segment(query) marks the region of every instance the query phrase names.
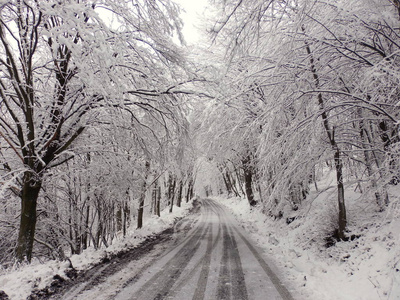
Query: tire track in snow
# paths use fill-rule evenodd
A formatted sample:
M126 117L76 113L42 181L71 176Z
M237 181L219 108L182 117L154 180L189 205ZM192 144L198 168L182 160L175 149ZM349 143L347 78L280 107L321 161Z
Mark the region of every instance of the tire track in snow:
M222 300L229 299L247 300L248 298L246 285L240 257L237 247L236 241L233 234L227 226L224 224L222 225L223 231L223 253L220 268L220 274L218 283L218 287L217 298Z
M230 214L219 204L212 200L207 199L203 201L201 217L194 228L187 232L179 244L175 245L164 254L162 259L147 270L147 277L142 278L117 295L116 299L193 299L197 300L204 299L216 299L220 300L231 299L245 300L252 299L276 299L293 300L292 296L250 240L246 238ZM186 227L184 221L177 226L177 231Z
M288 300L295 300L291 294L282 282L274 272L273 272L271 268L258 252L252 244L240 231L237 227L227 220L225 220L225 224L231 224L231 226L243 241L246 245L259 264L271 281L276 289L283 299ZM215 208L215 210L222 214L226 217L226 213L222 206L211 200L209 204ZM246 298L240 298L240 296L236 297L237 293L233 292L233 299L248 299ZM236 250L236 242L232 231L231 235ZM239 260L240 260L239 252L237 253ZM224 288L220 286L221 289L225 289ZM225 297L220 299L226 299ZM243 280L244 283L244 277Z
M172 291L169 295L173 300L176 296L186 284L188 280L194 277L201 266L201 270L196 289L194 293L193 299L199 300L204 299L205 291L207 287L208 276L210 269L212 255L216 248L217 244L220 240L221 232L221 217L210 204L206 202L204 206L205 214L207 214L206 220L210 219L212 212L216 215L218 219L218 231L216 236L213 241L213 237L214 237L211 222L209 225L211 229L207 240L207 245L206 252L196 264L192 268L189 273L183 275L178 283L173 287Z
M244 237L242 233L235 227L235 230L240 237L247 246L257 260L260 265L264 271L268 276L283 299L290 300L294 300L294 299L288 290L277 276L272 270L269 265L265 261L258 252L248 240L248 239Z
M150 279L133 295L132 299L165 299L168 295L172 287L179 277L197 250L200 246L202 238L206 235L208 228L201 226L194 232L185 244L176 254L172 259L167 262L165 266Z

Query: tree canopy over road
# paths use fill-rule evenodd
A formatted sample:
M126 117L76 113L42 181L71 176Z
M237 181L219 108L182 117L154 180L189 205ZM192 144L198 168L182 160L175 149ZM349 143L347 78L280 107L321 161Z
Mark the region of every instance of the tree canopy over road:
M76 254L91 246L97 248L108 247L118 235L125 235L129 226L142 227L143 216L160 213L160 208L177 206L193 197L195 185L198 193L225 193L231 196L242 196L271 217L282 218L287 209L298 210L313 184L318 191L317 178L321 170L329 169L336 175L337 207L332 234L337 240L347 240L346 184L355 182L360 192L371 195L378 211L387 210L391 203L388 189L400 181L399 156L400 2L396 0L317 1L313 0L214 0L209 3L210 19L205 21L210 42L206 49L178 46L182 28L179 6L170 0L106 1L56 1L15 0L0 2L0 202L0 263L6 265L34 257L64 259L67 253ZM218 175L212 186L196 182L201 160L214 165Z

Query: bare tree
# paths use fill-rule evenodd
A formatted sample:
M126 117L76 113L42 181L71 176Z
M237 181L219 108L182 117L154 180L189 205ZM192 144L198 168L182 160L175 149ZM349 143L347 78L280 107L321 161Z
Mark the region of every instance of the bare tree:
M4 152L7 169L3 176L6 181L3 188L20 186L15 191L21 198L21 216L16 256L20 260L31 260L36 227L38 198L45 179L49 171L75 158L71 147L86 130L112 109L124 108L139 125L140 121L136 115L140 110L153 114L168 116L174 115L169 109L159 110L162 105L176 105L175 101L166 94L172 94L173 84L160 80L161 76L151 71L154 66L168 70L170 65L180 61L170 38L173 33L180 30L180 22L177 17L177 8L170 3L151 3L144 1L137 5L115 1L108 2L107 6L77 1L73 6L53 1L12 1L1 5L0 41L1 45L0 52L1 65L0 91L2 115L0 119L1 137L7 146ZM108 27L99 16L98 9L106 9L119 18L119 22L126 24L123 31ZM151 98L166 95L157 107ZM165 71L163 78L168 78Z

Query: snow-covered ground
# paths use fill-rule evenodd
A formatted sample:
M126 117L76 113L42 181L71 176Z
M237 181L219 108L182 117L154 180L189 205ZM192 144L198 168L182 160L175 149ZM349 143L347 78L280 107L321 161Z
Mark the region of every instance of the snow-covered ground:
M188 214L193 202L186 203L182 202L182 207L175 207L172 213L168 212L168 207L161 213L161 217L152 216L145 219L143 228L139 230L133 229L129 231L126 237L114 241L112 245L107 248L96 251L92 248L86 249L81 255L74 255L70 257L71 263L76 270L86 270L98 263L107 256L136 246L146 239L146 237L159 233L172 226L175 220ZM20 266L14 268L10 270L0 270L0 291L4 291L9 297L12 300L26 299L34 289L42 289L51 284L54 276L57 275L67 279L66 272L71 264L67 261L65 262L53 261L41 262L34 259L30 265Z
M349 234L359 237L352 241L336 243L333 247L326 248L326 238L332 230L336 222L336 189L328 187L334 185L334 177L328 173L318 184L320 193L313 189L298 211L286 211L282 219L276 220L261 213L259 209L251 209L245 199L235 198L214 197L214 199L230 208L241 224L252 236L281 270L283 274L296 288L298 294L293 295L296 299L341 300L371 300L380 299L391 300L400 299L400 186L392 186L390 192L390 205L384 212L378 212L377 207L372 199L355 191L355 186L347 186L346 197ZM44 263L34 260L31 265L17 267L11 270L0 270L0 289L6 292L11 299L26 299L34 289L41 289L50 284L55 274L65 278L70 262L49 261ZM171 226L176 218L186 215L193 204L184 203L182 208L175 207L172 214L164 211L161 218L156 217L146 218L143 230L131 230L126 238L115 241L110 247L96 251L87 248L81 255L74 255L70 259L74 267L78 270L88 269L108 255L137 245L148 236L162 231ZM288 225L287 217L296 218Z
M257 209L251 209L245 199L235 198L214 197L214 199L229 207L242 225L268 254L282 270L284 274L297 288L299 294L294 296L299 299L350 300L371 300L382 299L391 300L400 299L400 190L398 186L391 187L390 193L391 205L383 212L378 212L377 207L371 199L366 198L365 194L354 192L356 186L348 186L345 193L346 198L349 234L360 236L352 241L336 243L333 247L326 248L326 238L332 230L336 221L336 189L327 187L334 185L334 177L329 173L319 184L319 194L314 188L298 211L287 212L281 220L276 220L263 214ZM287 225L287 216L297 218Z

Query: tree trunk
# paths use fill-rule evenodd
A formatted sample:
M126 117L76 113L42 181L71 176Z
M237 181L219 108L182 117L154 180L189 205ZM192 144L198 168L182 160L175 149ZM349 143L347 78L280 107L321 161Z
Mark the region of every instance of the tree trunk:
M335 139L335 130L330 126L327 113L325 107L324 100L321 93L318 93L317 97L318 99L318 103L320 107L323 124L325 130L329 141L334 152L334 157L337 180L338 200L338 238L344 240L346 239L345 235L345 231L347 222L344 193L343 174L343 163L340 154L340 150L338 145ZM305 40L306 49L310 62L310 68L313 76L315 87L318 89L320 86L319 78L314 62L314 58L311 51L309 44ZM302 31L305 31L304 27Z
M99 249L101 245L101 240L103 229L103 220L102 215L99 209L98 218L98 223L95 242L94 248L95 246L95 250Z
M194 180L192 174L190 174L186 195L186 203L190 202L189 201L193 196L193 190Z
M19 232L16 250L16 256L17 260L21 262L25 259L29 262L31 262L35 232L37 218L36 217L37 201L42 184L42 180L40 178L36 178L30 171L26 171L23 178L24 183L22 188L21 201L21 208L20 223Z
M232 182L230 174L228 171L229 170L226 170L225 175L227 182L231 189L235 195L235 197L238 197L239 196L239 192L238 192L236 187L235 186L235 182Z
M182 194L183 186L183 182L184 181L180 180L179 185L179 189L177 199L177 206L180 207L181 207Z
M86 210L85 223L84 232L82 238L82 246L83 250L87 249L88 245L88 239L89 223L89 219L90 207L91 206L87 205Z
M347 240L344 233L346 229L347 223L346 211L344 194L343 175L342 168L343 170L343 165L342 160L340 156L340 152L339 148L337 148L334 156L337 179L338 201L339 214L338 215L338 227L339 225L338 231L338 235L339 239L343 240Z
M253 175L251 165L251 160L250 155L248 155L242 160L244 171L245 191L250 206L255 206L257 203L255 199L254 200L254 195L252 186L253 180Z
M147 184L147 178L149 174L150 168L150 162L148 161L146 161L145 166L145 171L144 178L142 186L142 188L139 200L138 216L137 221L137 227L138 229L142 228L143 224L144 203L145 201L146 192Z
M361 109L361 107L358 111L359 115L361 119L360 124L360 134L363 147L363 148L365 163L369 179L370 179L372 188L375 192L375 195L376 201L381 210L383 207L382 202L382 198L381 194L378 190L377 187L378 187L376 178L372 168L372 164L371 163L372 161L370 153L371 148L368 144L366 136L367 134L367 129L365 126Z
M218 168L222 176L229 198L232 194L232 188L230 182L229 183L228 173L225 169L223 165L218 165Z
M160 217L160 211L161 195L161 187L159 184L158 189L156 204L156 215Z
M152 192L152 208L151 210L152 214L156 215L157 213L157 205L158 189L158 183L157 179L154 183L153 189Z
M173 194L172 199L171 197L169 204L170 202L169 209L169 213L172 213L173 211L174 200L174 196Z
M192 179L192 181L189 192L189 199L192 199L194 195L194 182Z
M241 180L240 176L241 177L240 171L235 167L235 172L237 180L237 182L241 192L241 195L245 195L245 192L244 192Z
M224 173L223 172L222 170L221 172L223 179L228 195L228 197L230 197L232 193L232 191L227 179Z
M190 192L191 184L191 180L189 180L188 186L186 192L186 203L188 203L190 198Z
M388 206L389 202L389 197L386 189L384 188L382 193L378 191L377 190L375 195L378 205L380 208L380 210L384 210L385 206ZM384 178L385 174L382 172L381 163L381 158L377 151L375 149L371 149L372 157L373 157L380 177ZM374 138L372 133L373 129L368 126L365 126L365 123L363 127L364 129L363 134L364 132L365 137L370 145L374 145Z
M70 201L69 205L69 209L68 226L69 232L70 248L71 254L78 254L75 251L75 246L73 241L72 224L72 205Z
M72 208L72 222L74 237L75 253L80 255L82 247L81 246L82 241L82 237L80 229L80 224L78 224L78 219L77 221L78 216L77 207L77 199L73 199Z
M240 195L240 194L237 188L236 183L235 177L227 171L226 174L227 178L228 178L231 185L233 191L235 195L235 197L239 197Z
M168 191L169 203L169 212L172 213L173 209L175 194L176 181L176 177L170 174Z
M123 216L123 235L125 238L127 231L127 227L130 221L130 210L127 202L124 203Z
M123 226L123 204L119 204L118 207L116 214L116 231L121 231Z

